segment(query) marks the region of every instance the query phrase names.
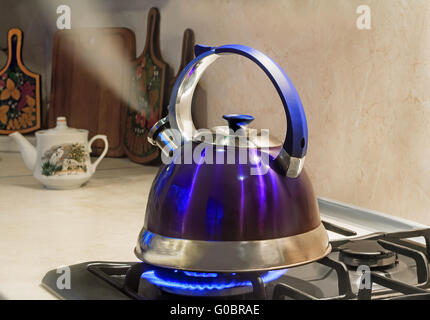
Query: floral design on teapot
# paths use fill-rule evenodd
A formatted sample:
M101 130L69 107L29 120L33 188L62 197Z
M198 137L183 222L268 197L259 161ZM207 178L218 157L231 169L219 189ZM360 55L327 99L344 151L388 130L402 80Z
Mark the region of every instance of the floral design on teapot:
M87 161L90 159L84 145L79 143L75 143L71 144L65 144L53 146L43 154L41 163L42 175L49 176L54 176L82 174L87 172Z

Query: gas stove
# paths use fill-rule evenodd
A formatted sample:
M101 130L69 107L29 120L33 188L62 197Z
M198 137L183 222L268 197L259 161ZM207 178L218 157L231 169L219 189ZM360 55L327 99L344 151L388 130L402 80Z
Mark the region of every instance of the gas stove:
M143 300L158 299L162 300L175 299L237 299L242 300L255 299L346 300L393 299L430 299L429 261L430 253L430 229L425 226L383 214L320 198L318 202L323 223L329 234L332 251L329 255L319 260L303 265L286 269L274 270L263 272L242 272L222 273L187 271L157 267L141 262L114 262L94 261L70 266L71 289L57 287L58 275L57 270L50 270L43 279L42 283L45 288L61 299L138 299Z

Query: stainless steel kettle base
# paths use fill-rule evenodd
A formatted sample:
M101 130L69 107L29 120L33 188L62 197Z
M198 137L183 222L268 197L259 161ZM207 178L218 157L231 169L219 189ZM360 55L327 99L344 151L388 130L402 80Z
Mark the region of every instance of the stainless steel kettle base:
M329 254L331 250L327 232L321 223L317 228L298 235L275 239L251 241L206 241L172 238L153 233L145 229L140 233L135 253L138 258L147 263L158 266L177 269L204 272L239 272L262 271L287 268L319 260Z

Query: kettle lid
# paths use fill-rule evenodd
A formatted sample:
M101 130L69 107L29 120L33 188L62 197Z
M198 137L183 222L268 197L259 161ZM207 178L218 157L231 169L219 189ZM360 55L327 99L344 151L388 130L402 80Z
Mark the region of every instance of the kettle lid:
M282 146L282 142L272 136L269 135L269 130L264 130L247 127L254 119L254 117L250 115L240 114L227 114L222 116L228 123L228 125L220 126L216 126L210 129L210 131L214 138L212 143L217 145L253 148L270 148ZM194 138L195 139L200 140L198 133ZM206 144L207 140L205 140Z

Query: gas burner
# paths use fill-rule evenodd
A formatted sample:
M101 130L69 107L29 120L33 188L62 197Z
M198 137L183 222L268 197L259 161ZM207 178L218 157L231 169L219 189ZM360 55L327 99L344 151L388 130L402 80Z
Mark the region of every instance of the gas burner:
M430 246L408 241L412 238L425 237L425 244L430 244L430 228L391 233L371 234L366 240L346 239L330 241L334 251L328 256L314 262L292 268L267 272L249 272L225 273L186 271L157 267L141 262L118 262L92 261L69 266L72 285L70 291L58 286L59 273L57 269L50 270L42 280L42 285L55 295L62 299L84 300L113 299L202 300L259 300L263 299L286 300L290 299L311 300L322 299L326 300L409 299L430 299L430 283L429 268ZM361 264L372 267L370 274L357 272L356 267ZM371 282L369 286L360 286L367 281Z
M350 242L339 247L339 260L346 264L347 266L352 268L356 268L361 265L365 265L371 268L387 268L393 266L397 261L397 254L393 252L382 247L377 241L369 240L359 240L357 241Z
M276 270L260 273L225 273L188 271L155 267L150 267L142 273L140 279L141 285L147 287L146 281L158 287L162 290L173 294L177 294L187 296L231 296L249 293L253 291L253 285L251 279L257 276L261 278L263 284L276 280L286 273L287 269Z

